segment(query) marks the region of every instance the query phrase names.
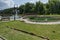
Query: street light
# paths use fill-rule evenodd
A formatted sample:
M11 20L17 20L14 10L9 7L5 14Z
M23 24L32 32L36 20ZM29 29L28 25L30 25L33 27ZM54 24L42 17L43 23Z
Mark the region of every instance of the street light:
M15 4L14 7L14 20L16 20L18 15L17 16L18 13L18 9L17 11L18 5Z

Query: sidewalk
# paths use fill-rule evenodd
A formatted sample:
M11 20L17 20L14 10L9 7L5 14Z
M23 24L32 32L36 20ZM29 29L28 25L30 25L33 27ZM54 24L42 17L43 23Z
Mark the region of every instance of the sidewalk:
M25 23L36 24L60 24L60 21L54 22L32 22L26 19L21 18L20 20L23 21L25 21Z

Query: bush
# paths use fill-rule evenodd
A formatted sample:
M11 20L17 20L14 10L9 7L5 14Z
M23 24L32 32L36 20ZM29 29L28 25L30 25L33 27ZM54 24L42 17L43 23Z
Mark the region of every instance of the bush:
M29 19L34 19L36 17L29 17Z

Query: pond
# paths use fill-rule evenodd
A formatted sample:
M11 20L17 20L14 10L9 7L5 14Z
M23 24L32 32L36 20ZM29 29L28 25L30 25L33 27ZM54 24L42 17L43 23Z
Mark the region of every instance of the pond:
M10 20L14 20L14 14L13 16L9 16ZM20 19L20 16L15 16L15 19L18 20ZM7 18L8 16L3 17L1 16L0 15L0 20L3 18Z

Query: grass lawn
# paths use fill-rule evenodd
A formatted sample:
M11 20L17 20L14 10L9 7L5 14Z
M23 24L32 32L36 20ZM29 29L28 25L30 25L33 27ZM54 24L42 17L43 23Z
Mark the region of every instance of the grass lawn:
M27 24L23 22L17 21L10 21L12 22L7 22L3 23L5 22L0 22L0 35L1 35L7 39L8 40L44 40L44 39L34 36L27 34L17 31L16 31L12 29L7 28L6 26L13 27L11 28L16 28L22 30L23 30L34 33L37 35L38 35L42 36L47 37L51 40L60 40L60 24L56 25L39 25L35 24L37 25L33 24ZM53 32L54 31L56 32Z

